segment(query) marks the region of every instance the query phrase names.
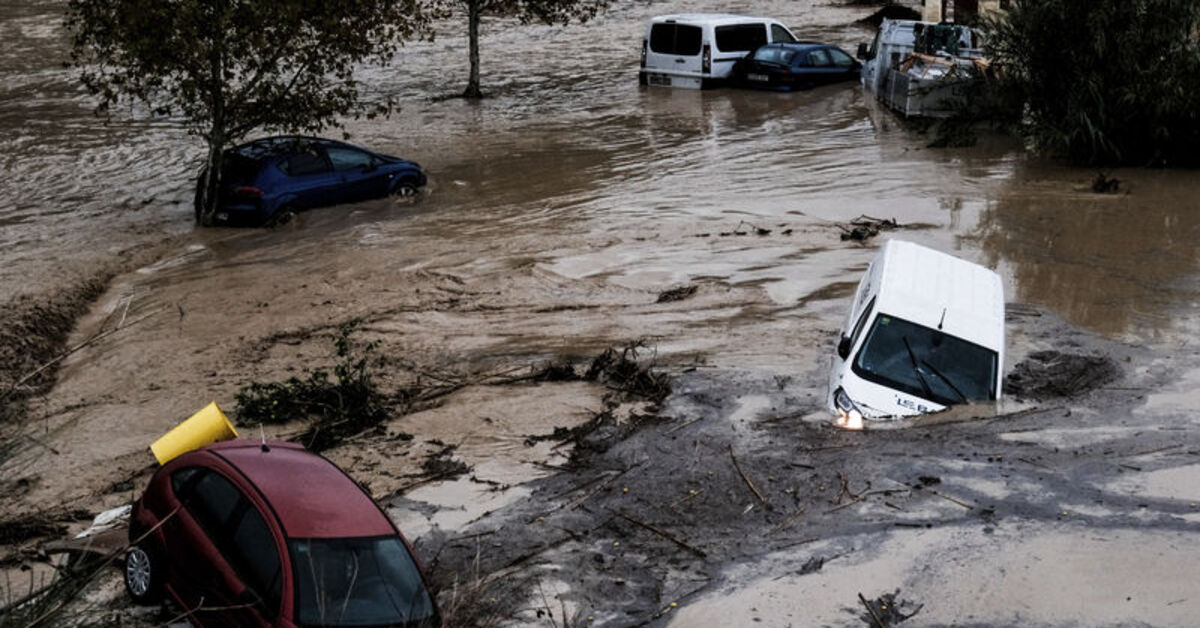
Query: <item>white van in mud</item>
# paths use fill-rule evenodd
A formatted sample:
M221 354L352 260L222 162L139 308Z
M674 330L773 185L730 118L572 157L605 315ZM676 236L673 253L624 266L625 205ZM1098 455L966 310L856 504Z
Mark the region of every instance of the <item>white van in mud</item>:
M868 268L857 289L841 335L831 371L828 403L843 428L862 429L863 420L890 419L943 410L952 404L998 400L1001 390L1005 340L1003 287L1000 277L989 269L910 242L892 240L885 243Z
M725 82L735 63L749 52L766 43L796 41L795 36L781 23L773 19L729 14L677 14L654 17L650 21L643 41L639 82L643 85L656 85L699 89L717 86Z

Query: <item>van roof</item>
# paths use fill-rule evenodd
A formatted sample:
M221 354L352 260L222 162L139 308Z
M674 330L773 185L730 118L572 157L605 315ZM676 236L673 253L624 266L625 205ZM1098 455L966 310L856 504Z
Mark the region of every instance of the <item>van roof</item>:
M943 332L999 352L1003 352L1004 334L1004 307L1003 284L998 274L984 267L936 250L902 240L890 240L884 244L880 254L883 275L879 279L880 290L877 299L877 311L936 329L940 327Z
M663 22L672 21L676 22L710 24L717 23L734 23L752 21L779 22L775 19L763 17L723 13L686 13L682 14L674 14L662 15L651 18L651 22Z

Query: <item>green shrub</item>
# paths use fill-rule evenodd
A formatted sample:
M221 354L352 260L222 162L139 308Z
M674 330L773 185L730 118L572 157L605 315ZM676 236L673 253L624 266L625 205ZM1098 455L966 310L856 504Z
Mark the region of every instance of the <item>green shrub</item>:
M282 382L250 382L236 393L238 421L249 426L256 423L273 424L304 418L310 421L308 430L298 438L301 442L314 451L326 450L346 437L377 425L387 418L386 395L380 392L369 371L371 355L378 347L376 341L358 346L350 338L360 322L356 320L341 326L334 342L336 362L331 375L325 368L314 369L303 377L292 377Z
M1193 0L1014 0L1008 11L992 15L982 24L988 33L986 45L998 78L998 91L1018 114L1022 133L1037 147L1087 165L1200 165L1200 153L1194 149L1200 139L1200 3Z

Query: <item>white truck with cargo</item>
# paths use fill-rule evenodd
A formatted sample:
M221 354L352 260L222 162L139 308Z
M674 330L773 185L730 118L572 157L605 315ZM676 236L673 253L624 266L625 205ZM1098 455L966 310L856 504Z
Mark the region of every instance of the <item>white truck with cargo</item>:
M892 239L882 246L857 288L840 337L830 374L828 404L841 426L861 430L865 421L889 420L940 411L954 404L995 401L1000 397L1005 344L1003 284L999 276L987 268L914 243Z
M872 44L860 43L857 54L863 65L860 76L864 88L887 106L905 117L946 117L954 114L962 102L970 96L968 86L979 79L986 70L987 63L980 48L979 33L965 26L945 23L883 19Z
M796 38L788 28L775 19L731 14L694 13L656 16L648 24L642 47L639 83L645 85L701 89L719 86L726 82L736 62L761 45L778 42L796 42Z

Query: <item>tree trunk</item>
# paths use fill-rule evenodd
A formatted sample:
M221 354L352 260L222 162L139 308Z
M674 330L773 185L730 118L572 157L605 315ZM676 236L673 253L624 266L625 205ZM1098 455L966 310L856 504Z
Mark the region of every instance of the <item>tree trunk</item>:
M481 0L467 0L468 9L469 51L469 64L470 68L468 85L463 94L464 97L477 99L483 96L480 88L479 55L479 26L481 18Z
M211 105L211 126L206 137L208 153L205 168L199 181L196 202L196 221L203 226L211 226L218 205L221 181L223 149L226 141L227 122L225 109L223 23L226 16L226 3L217 3L215 18L212 23L212 49L209 55L209 68L208 86Z

